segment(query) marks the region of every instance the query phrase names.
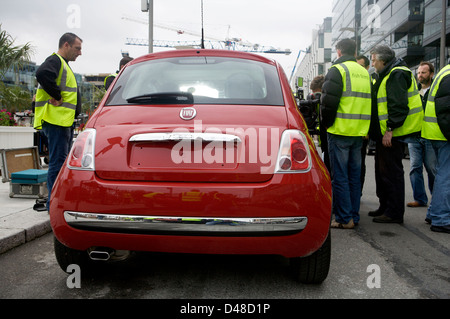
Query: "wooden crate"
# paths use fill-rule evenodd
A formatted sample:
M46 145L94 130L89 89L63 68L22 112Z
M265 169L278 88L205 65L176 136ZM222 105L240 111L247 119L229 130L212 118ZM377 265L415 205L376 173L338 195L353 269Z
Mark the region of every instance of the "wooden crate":
M11 181L11 174L13 173L22 171L30 169L41 169L40 159L38 150L37 145L33 147L12 149L4 149L0 150L1 174L3 183Z

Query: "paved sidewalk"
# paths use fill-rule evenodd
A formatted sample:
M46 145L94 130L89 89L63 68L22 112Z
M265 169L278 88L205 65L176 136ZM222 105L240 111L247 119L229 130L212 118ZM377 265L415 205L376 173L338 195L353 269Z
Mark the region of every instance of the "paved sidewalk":
M0 182L0 254L52 231L51 230L48 212L38 212L32 209L36 199L28 198L12 198L9 196L10 190L10 182L4 183Z

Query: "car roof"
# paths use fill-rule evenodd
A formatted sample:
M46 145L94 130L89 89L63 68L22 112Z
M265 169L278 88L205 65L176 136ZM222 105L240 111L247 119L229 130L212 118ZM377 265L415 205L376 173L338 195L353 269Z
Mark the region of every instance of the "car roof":
M206 56L236 58L252 60L270 64L273 65L277 65L276 61L267 58L257 54L245 52L230 50L206 49L185 49L183 50L172 50L148 54L135 59L128 64L131 65L154 59L174 58L181 57Z

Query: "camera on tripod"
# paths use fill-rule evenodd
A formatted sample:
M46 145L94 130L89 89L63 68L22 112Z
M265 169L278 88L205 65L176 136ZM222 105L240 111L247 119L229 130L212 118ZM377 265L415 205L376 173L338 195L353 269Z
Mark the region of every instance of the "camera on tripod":
M303 98L303 89L298 89L297 96L299 100L298 103L299 109L307 125L310 135L319 135L319 112L320 98L320 94L312 94L308 95L306 99Z

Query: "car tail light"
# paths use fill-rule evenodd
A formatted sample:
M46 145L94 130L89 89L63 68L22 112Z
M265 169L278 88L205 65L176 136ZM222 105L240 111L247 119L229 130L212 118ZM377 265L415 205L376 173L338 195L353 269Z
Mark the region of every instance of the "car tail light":
M307 138L303 133L297 130L285 130L282 135L276 164L275 173L292 173L309 171L311 164L311 160Z
M95 170L95 164L94 159L95 151L95 139L96 133L95 129L86 129L79 134L73 145L68 158L67 164L68 168L72 169L81 170Z

